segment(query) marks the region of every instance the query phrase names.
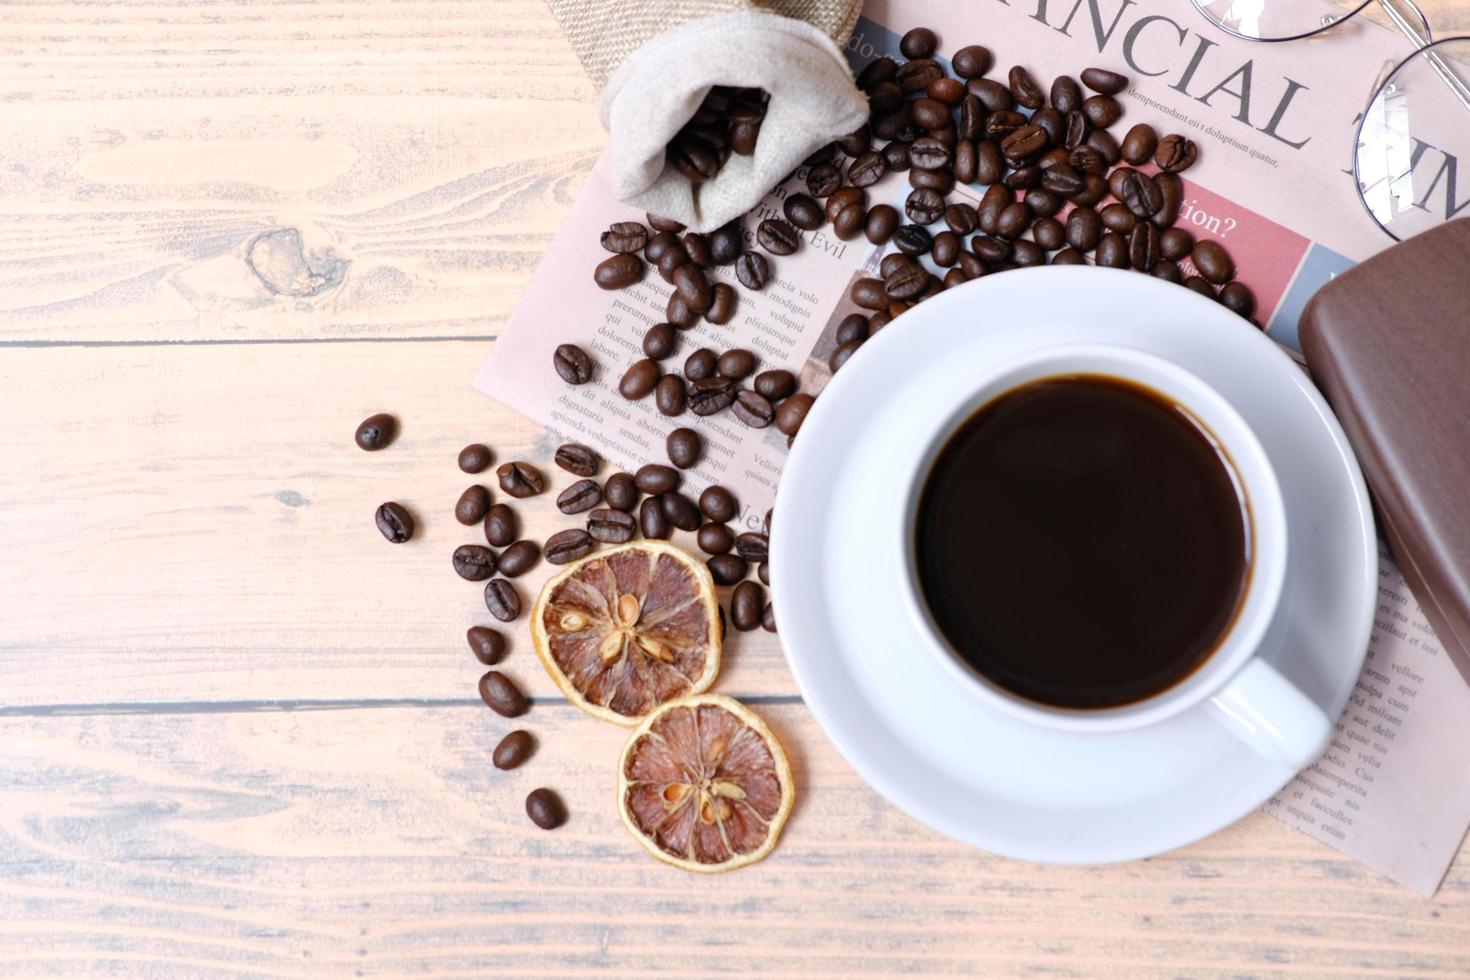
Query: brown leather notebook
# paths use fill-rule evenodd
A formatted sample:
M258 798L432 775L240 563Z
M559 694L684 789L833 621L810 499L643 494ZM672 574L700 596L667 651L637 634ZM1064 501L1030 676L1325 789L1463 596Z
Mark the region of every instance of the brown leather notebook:
M1301 345L1311 372L1336 412L1359 459L1391 550L1443 647L1470 684L1470 219L1459 219L1403 242L1351 269L1321 289L1305 309L1300 324Z

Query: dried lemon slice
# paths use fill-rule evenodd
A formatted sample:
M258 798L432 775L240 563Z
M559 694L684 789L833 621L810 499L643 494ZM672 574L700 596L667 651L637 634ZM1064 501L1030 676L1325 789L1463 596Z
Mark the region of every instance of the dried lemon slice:
M795 793L790 767L780 742L758 716L733 699L718 695L697 695L668 703L644 720L633 733L623 751L619 766L618 805L624 823L649 853L663 861L689 871L715 874L759 861L773 849L793 805Z
M531 611L532 643L548 672L571 702L599 718L630 726L662 704L679 697L704 691L713 681L719 668L722 634L717 596L708 569L681 549L660 541L640 541L587 557L571 564L545 583Z

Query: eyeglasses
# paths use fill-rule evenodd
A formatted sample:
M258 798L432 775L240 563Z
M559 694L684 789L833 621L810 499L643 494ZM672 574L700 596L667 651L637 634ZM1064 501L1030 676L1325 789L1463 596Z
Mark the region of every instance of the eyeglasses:
M1400 241L1465 212L1470 217L1470 167L1457 185L1460 159L1470 161L1470 35L1433 40L1427 19L1411 0L1353 0L1355 7L1325 14L1319 0L1191 0L1204 16L1227 33L1248 40L1276 42L1302 39L1332 29L1376 2L1389 21L1414 45L1415 51L1397 64L1386 64L1374 83L1369 101L1359 120L1354 145L1353 173L1360 199L1371 218L1393 239Z

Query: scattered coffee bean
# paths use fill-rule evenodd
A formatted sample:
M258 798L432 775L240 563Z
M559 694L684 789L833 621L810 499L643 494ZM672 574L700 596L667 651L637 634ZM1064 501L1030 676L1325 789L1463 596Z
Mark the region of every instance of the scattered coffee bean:
M622 289L641 281L645 275L646 267L643 261L633 254L615 254L599 263L594 270L594 280L599 287L605 290Z
M951 67L960 78L968 80L980 77L990 70L993 63L991 52L982 45L968 45L953 53L951 60Z
M1130 261L1134 269L1141 271L1150 271L1160 261L1158 229L1151 222L1143 221L1135 226L1129 238L1129 251Z
M798 393L782 401L777 408L775 424L779 431L788 436L795 436L801 427L814 401L813 397L806 393Z
M1214 241L1206 240L1196 243L1190 255L1191 260L1201 276L1211 284L1220 285L1230 281L1235 271L1233 261L1224 248Z
M901 223L900 215L895 208L887 204L880 204L875 206L868 212L864 228L864 235L871 244L883 244L889 241Z
M638 501L640 493L631 475L620 471L609 477L604 486L604 499L608 506L615 510L631 513Z
M738 297L733 287L726 283L721 282L715 284L712 288L712 300L709 309L703 314L706 321L715 325L722 325L728 323L733 317L738 304Z
M556 501L557 507L562 513L570 515L585 512L601 504L603 497L601 487L592 479L583 479L572 484L559 494Z
M1162 194L1156 181L1148 175L1135 171L1128 175L1123 182L1121 200L1138 218L1148 218L1159 210L1163 203Z
M736 259L735 266L735 273L740 283L748 289L758 291L764 288L770 276L768 263L764 256L755 252L746 252Z
M682 414L687 406L687 391L684 379L675 374L667 374L661 378L655 388L655 405L661 414L672 417Z
M703 269L689 262L674 269L672 276L672 284L679 293L690 310L702 314L709 309L713 297L711 285Z
M1171 134L1163 137L1159 142L1153 157L1155 164L1162 170L1169 173L1176 173L1184 171L1194 164L1198 157L1198 150L1195 142L1177 134Z
M738 552L749 561L766 561L768 550L768 539L766 535L758 532L745 532L736 537L735 546Z
M573 385L581 385L591 380L594 374L594 365L589 355L580 347L574 344L561 344L555 349L553 361L556 372L565 383Z
M797 387L797 380L794 374L788 370L782 369L773 369L758 373L753 382L753 388L758 394L772 401L778 401L794 393Z
M557 448L554 455L554 462L565 471L581 477L590 477L595 475L600 465L600 458L594 450L582 444L564 443Z
M1095 264L1099 266L1121 269L1129 269L1130 261L1128 241L1120 235L1114 232L1106 232L1101 237L1097 245L1095 256Z
M620 380L619 391L623 398L631 401L641 399L651 393L661 376L661 369L656 361L646 358L635 362L629 367Z
M723 523L733 520L739 512L738 503L731 491L721 485L711 485L702 492L698 502L701 511L709 521Z
M731 595L730 604L730 616L732 624L738 631L747 632L755 629L760 625L765 603L764 590L758 582L744 581L736 585Z
M527 498L541 493L545 487L544 477L534 466L521 461L513 461L501 465L496 471L499 485L503 492L515 498Z
M484 594L487 610L497 619L503 622L513 622L520 614L520 600L518 592L510 582L502 578L492 578L486 585ZM505 570L501 568L501 573L505 575Z
M631 514L620 510L604 508L592 511L588 517L586 525L587 534L595 541L612 544L620 544L628 542L636 536L638 529L637 523Z
M1123 91L1129 82L1127 77L1114 71L1095 67L1084 69L1080 76L1083 84L1094 91L1106 96L1113 96Z
M540 559L541 553L535 542L528 540L513 541L502 551L498 558L498 573L508 578L518 577L533 568Z
M723 265L735 262L744 251L744 232L742 220L737 218L717 229L708 236L708 241L712 262L717 265Z
M825 213L829 220L835 220L842 211L852 205L866 206L866 192L860 188L849 186L840 189L828 197L825 206Z
M677 469L663 464L648 463L640 467L634 474L634 480L639 490L648 495L658 495L678 488L681 481L681 475Z
M375 514L375 524L386 539L392 543L403 543L411 539L415 529L415 522L408 510L396 502L387 502L380 505Z
M775 408L768 399L753 390L740 389L733 405L733 412L740 421L753 428L765 428L773 423L775 416Z
M797 228L810 231L819 228L825 220L822 208L811 196L799 193L788 196L782 206L786 219Z
M495 547L504 547L514 542L517 532L517 522L513 511L507 504L497 504L489 508L484 518L483 530L488 543Z
M672 491L659 497L661 508L665 517L672 526L680 530L692 532L697 530L701 524L701 515L698 506L685 495L676 491Z
M678 333L671 323L656 323L645 332L642 342L642 350L646 357L655 360L661 360L672 355L678 346Z
M490 449L482 444L471 444L461 450L458 457L458 466L464 473L477 474L487 468L492 459L492 454Z
M704 235L693 232L687 232L681 240L687 255L692 263L702 268L706 268L713 264L708 240Z
M483 581L495 574L497 565L495 555L489 548L478 545L464 545L455 549L452 558L452 566L459 576L469 581Z
M708 348L700 348L690 354L684 363L684 375L687 380L693 382L713 377L717 369L717 356L714 351Z
M937 49L938 40L935 32L930 29L922 27L916 27L904 34L900 41L900 52L907 60L930 58Z
M474 626L467 629L466 638L470 649L479 662L486 665L495 665L503 659L507 651L507 646L504 636L499 631L483 626Z
M645 246L649 237L647 228L641 222L618 222L613 224L601 236L601 244L604 249L613 253L629 253L641 251Z
M801 240L798 231L785 221L780 219L766 219L760 223L757 229L757 242L770 253L780 256L789 255L795 252Z
M757 362L755 355L747 349L737 348L723 352L716 361L717 374L725 378L739 380L747 377L754 372Z
M1218 297L1219 301L1229 309L1243 317L1248 318L1255 312L1256 303L1253 295L1245 285L1236 279L1225 284L1220 290Z
M702 456L703 446L703 439L698 432L690 428L683 427L672 430L666 438L666 453L671 463L680 469L688 469L696 465Z
M764 585L770 585L769 568L769 561L761 562L757 567L757 577Z
M683 231L686 226L674 220L656 216L650 213L645 214L646 223L656 231L675 233Z
M713 555L706 562L712 577L717 585L726 586L736 584L745 578L748 572L748 562L743 558L734 554L721 553Z
M870 334L870 322L868 317L859 313L853 313L846 316L839 324L834 337L835 343L841 344L856 340L866 340ZM769 394L768 397L777 397Z
M829 371L835 374L857 350L863 342L859 341L852 341L835 347L829 356L828 365Z
M887 172L887 163L881 153L870 150L857 157L849 164L847 175L852 186L865 188L877 183Z
M944 196L933 190L920 188L911 192L905 202L905 212L909 219L917 224L926 225L939 220L946 207Z
M691 381L688 399L690 411L701 417L711 415L729 408L734 403L738 393L739 385L738 381L718 376Z
M661 501L656 497L650 497L643 500L639 509L639 526L644 537L650 539L667 539L672 532L668 521L662 510Z
M464 525L472 525L484 519L490 507L490 496L488 492L483 486L473 485L464 490L457 501L455 508L455 516L457 521Z
M358 447L367 451L378 451L389 445L396 437L398 425L395 417L385 413L380 413L369 417L359 424L355 432L355 441Z
M513 770L525 762L534 751L535 741L532 735L524 730L515 730L503 737L493 750L492 761L495 767L501 770Z
M554 565L562 565L583 558L593 550L594 542L589 533L583 528L572 528L555 533L545 540L543 554L547 562Z
M1192 234L1184 228L1170 228L1163 231L1160 236L1160 249L1162 257L1172 261L1176 261L1189 255L1194 247L1194 239Z
M539 787L528 795L526 801L526 812L531 821L543 830L553 830L564 824L567 818L566 808L559 797L549 789Z
M932 245L932 236L926 228L920 225L911 224L900 227L894 236L893 241L898 250L904 254L913 257L922 255L929 251Z
M1157 131L1147 123L1139 123L1131 128L1125 136L1120 149L1122 159L1135 166L1147 163L1153 157L1158 145Z
M774 612L774 607L772 603L767 602L763 611L761 623L763 630L772 633L777 633L777 624Z
M480 694L485 704L503 717L516 717L525 713L530 707L530 701L510 679L501 672L492 670L485 673L480 680L478 685Z
M734 534L726 524L710 522L704 525L698 529L696 541L700 549L709 555L723 554L730 551L734 543Z
M1189 276L1183 282L1184 287L1212 300L1218 300L1218 294L1214 286L1200 276Z

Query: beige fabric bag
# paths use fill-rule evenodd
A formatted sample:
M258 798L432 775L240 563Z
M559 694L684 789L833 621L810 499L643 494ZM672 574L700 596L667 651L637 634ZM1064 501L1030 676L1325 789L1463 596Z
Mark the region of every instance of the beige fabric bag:
M613 184L621 201L706 232L748 211L815 149L860 127L867 120L867 99L856 87L841 46L850 34L861 7L860 0L549 0L550 6L600 92L600 116L612 139ZM753 156L733 155L713 179L695 186L665 163L665 148L714 85L764 88L771 97Z

